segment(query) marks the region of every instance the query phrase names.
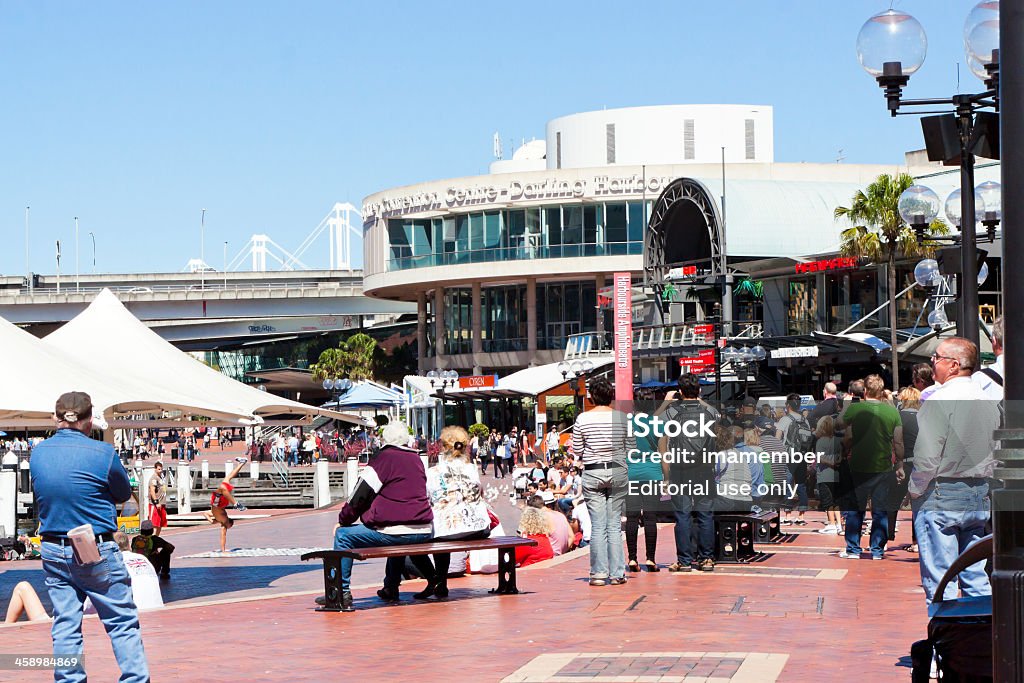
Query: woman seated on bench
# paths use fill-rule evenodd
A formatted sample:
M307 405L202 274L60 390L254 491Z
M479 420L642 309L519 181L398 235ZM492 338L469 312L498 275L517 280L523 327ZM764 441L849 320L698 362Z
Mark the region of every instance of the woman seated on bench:
M490 532L490 519L486 504L483 500L478 471L470 459L467 448L470 435L460 426L448 426L443 429L440 436L442 451L439 456L439 463L427 471L427 491L433 514L433 540L465 540L486 538ZM451 557L450 553L433 554L436 576L422 592L414 594L415 599L426 599L432 596L443 598L448 596L447 577Z

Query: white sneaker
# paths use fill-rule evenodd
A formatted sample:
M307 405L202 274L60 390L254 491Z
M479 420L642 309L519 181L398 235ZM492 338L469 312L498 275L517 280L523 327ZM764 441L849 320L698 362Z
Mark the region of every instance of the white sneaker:
M861 553L853 554L849 553L845 550L842 550L837 556L843 559L861 559Z
M838 527L831 525L827 525L818 531L818 533L822 534L833 535L837 535L841 532Z

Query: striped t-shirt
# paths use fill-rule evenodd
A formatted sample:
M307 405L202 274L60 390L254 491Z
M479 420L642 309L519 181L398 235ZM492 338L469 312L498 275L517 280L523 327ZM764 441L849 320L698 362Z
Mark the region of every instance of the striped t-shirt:
M615 463L625 467L627 463L627 452L637 446L634 436L628 435L626 415L618 411L594 409L583 413L578 417L572 431L572 443L574 454L581 459L584 465L607 463Z

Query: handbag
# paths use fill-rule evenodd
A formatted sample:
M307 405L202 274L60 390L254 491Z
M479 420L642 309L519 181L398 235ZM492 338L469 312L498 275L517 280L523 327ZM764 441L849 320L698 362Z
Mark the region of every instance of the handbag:
M500 520L492 510L488 506L487 510L489 518L490 523L489 527L489 531L494 529L500 525Z

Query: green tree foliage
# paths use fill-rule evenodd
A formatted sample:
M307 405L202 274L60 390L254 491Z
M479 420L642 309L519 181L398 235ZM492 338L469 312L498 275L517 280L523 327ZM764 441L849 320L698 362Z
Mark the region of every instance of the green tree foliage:
M468 432L471 437L476 436L481 438L485 438L489 435L490 431L488 427L481 423L475 423L469 427Z
M895 295L898 291L895 265L898 258L912 258L926 255L934 250L934 243L927 242L919 243L913 229L904 223L898 211L899 198L903 191L915 183L909 174L890 175L882 173L864 190L856 191L849 207L836 207L834 211L835 220L847 220L852 226L842 230L840 251L843 255L864 258L876 263L885 263L887 267L887 291L889 295L889 318L891 331L890 338L894 391L898 391L897 324L897 304ZM931 232L938 234L948 234L948 226L937 220L931 225Z
M347 378L353 381L357 381L374 378L374 353L378 343L370 336L360 332L342 341L338 347L324 350L320 355L316 363L311 366L313 380L319 382L328 378Z

